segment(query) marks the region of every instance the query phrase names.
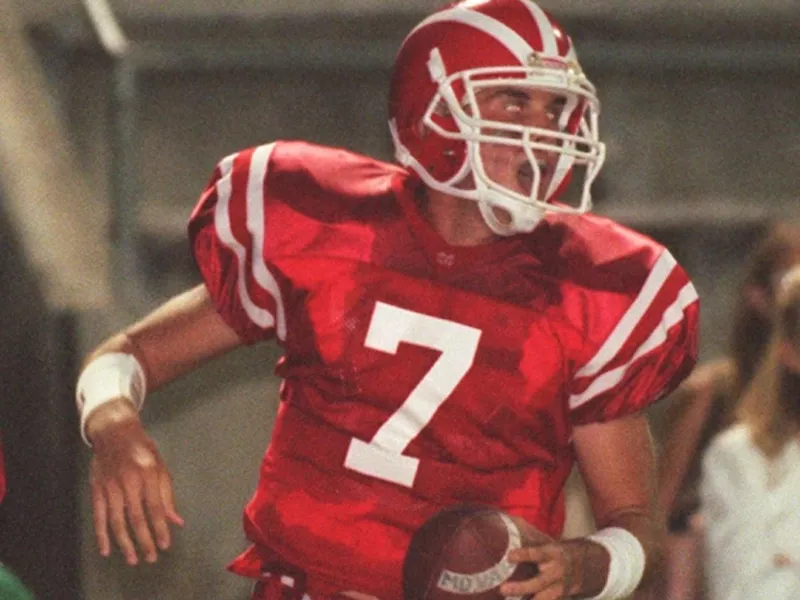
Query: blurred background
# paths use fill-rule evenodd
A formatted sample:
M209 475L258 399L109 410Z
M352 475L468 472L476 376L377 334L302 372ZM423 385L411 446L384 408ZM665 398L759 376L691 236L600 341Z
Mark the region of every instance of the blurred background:
M228 0L222 3L205 0L0 0L0 399L0 425L6 449L9 494L0 511L0 555L43 600L246 599L249 585L224 570L226 563L245 547L239 515L256 482L259 461L270 435L277 383L271 372L278 352L272 345L241 350L160 391L149 400L144 416L175 478L179 508L187 522L172 551L156 565L127 569L117 555L105 560L96 555L86 494L87 450L79 443L72 394L80 357L104 337L199 279L190 259L185 231L187 217L218 159L239 149L281 138L300 138L392 159L386 123L386 91L393 55L406 32L439 2L432 0ZM800 4L795 0L541 0L563 23L576 42L583 65L598 88L603 108L601 126L610 156L596 189L596 212L610 215L666 244L692 276L702 299L701 358L723 353L742 261L770 221L799 218L800 128ZM580 529L579 507L574 507L572 530Z

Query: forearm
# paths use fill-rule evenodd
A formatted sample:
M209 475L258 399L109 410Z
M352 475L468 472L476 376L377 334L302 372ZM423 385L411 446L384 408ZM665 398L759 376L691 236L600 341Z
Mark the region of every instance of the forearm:
M654 582L660 574L663 567L663 557L666 528L662 519L656 518L654 512L648 509L630 509L610 516L606 522L597 524L599 528L607 528L616 527L624 529L633 535L638 540L644 554L644 570L641 581L640 587L646 587Z
M585 537L571 539L565 540L562 545L565 555L565 563L567 567L567 575L565 579L565 589L569 591L571 596L586 598L592 597L601 592L605 585L611 558L605 548Z
M584 576L586 585L579 592L593 596L604 589L607 583L614 593L603 597L626 597L618 593L637 585L647 585L660 570L664 533L664 521L656 518L655 501L655 470L653 446L646 417L642 415L632 415L619 419L574 428L573 437L577 455L600 538L597 543L604 543L606 548L589 549ZM598 551L602 554L602 558L593 563ZM609 561L612 550L617 559Z
M147 391L151 392L187 373L203 362L238 346L241 342L233 331L222 321L203 286L197 286L169 300L142 319L101 343L85 359L84 366L101 355L112 352L121 352L133 355L143 368L147 382Z
M188 351L191 346L187 346L182 342L169 344L169 350L159 347L156 339L160 334L142 327L142 323L138 323L110 337L93 349L84 359L83 368L104 355L114 353L128 354L134 357L144 372L146 383L146 391L150 393L189 372L205 358Z
M79 384L78 404L82 414L82 422L88 442L97 436L98 432L117 428L110 426L138 425L137 409L141 407L145 393L151 392L194 369L202 362L238 346L240 342L234 331L226 325L218 314L204 287L198 286L170 300L138 322L104 341L86 357Z
M568 561L572 566L574 573L571 580L577 584L572 589L572 594L579 597L594 597L604 589L608 580L611 556L606 548L587 536L565 540L564 547ZM609 516L605 522L597 525L600 531L616 528L623 529L633 535L641 546L644 556L644 572L639 587L646 587L655 580L661 567L662 553L663 527L658 526L659 521L646 511L632 510Z

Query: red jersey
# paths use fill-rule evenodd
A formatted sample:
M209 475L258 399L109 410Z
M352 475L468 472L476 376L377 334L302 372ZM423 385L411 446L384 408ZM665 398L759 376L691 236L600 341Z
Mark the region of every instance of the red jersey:
M191 218L189 227L195 259L220 314L246 343L277 337L285 352L275 372L284 380L272 440L263 460L259 484L245 511L245 530L255 547L232 564L233 571L257 578L262 558L296 566L308 573L312 593L358 590L387 600L401 597L401 564L413 531L439 509L457 502L495 505L523 517L546 533L558 537L565 519L563 485L573 465L572 427L637 412L670 391L691 370L696 357L697 295L686 274L662 245L603 218L591 215L548 218L532 232L476 247L449 247L417 210L420 183L399 167L344 151L298 142L279 142L239 152L222 160Z

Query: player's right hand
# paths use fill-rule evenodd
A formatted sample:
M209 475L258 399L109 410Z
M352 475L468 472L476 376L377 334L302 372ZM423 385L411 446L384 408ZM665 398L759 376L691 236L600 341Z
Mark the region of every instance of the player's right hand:
M90 482L95 534L101 556L109 556L111 551L111 532L127 563L133 566L139 563L139 552L149 564L157 560L158 550L167 550L171 543L169 523L183 526L183 521L175 507L171 477L152 439L146 434L135 409L127 400L119 399L100 406L90 417L87 423L87 434L94 451L90 471Z

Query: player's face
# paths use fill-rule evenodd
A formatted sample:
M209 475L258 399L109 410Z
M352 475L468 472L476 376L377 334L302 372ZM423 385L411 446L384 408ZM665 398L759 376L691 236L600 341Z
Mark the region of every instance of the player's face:
M800 343L795 343L790 341L786 341L781 349L781 356L783 367L790 373L797 377L800 377Z
M788 250L783 256L778 259L770 278L770 287L763 290L762 294L764 298L763 306L755 305L765 318L769 318L774 308L774 303L779 293L784 277L791 271L800 267L800 248Z
M554 139L546 135L546 131L557 131L559 122L566 103L564 96L552 92L525 86L500 86L483 88L476 93L477 108L482 119L541 129L542 133L531 140L554 144ZM528 196L534 183L533 168L521 147L510 145L481 143L481 157L488 176L498 183ZM542 198L552 179L558 159L558 153L536 150L534 154L541 173L538 194ZM483 132L521 139L522 133L508 131L492 130Z

